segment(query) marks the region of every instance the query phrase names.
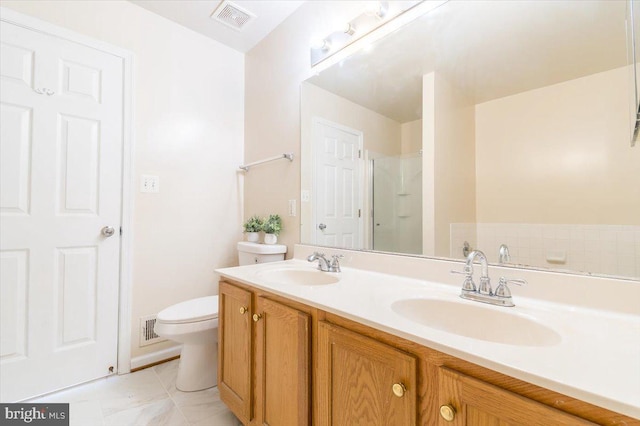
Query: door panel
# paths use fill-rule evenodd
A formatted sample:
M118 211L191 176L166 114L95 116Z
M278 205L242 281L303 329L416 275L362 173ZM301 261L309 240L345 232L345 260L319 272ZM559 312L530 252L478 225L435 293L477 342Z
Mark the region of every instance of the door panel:
M26 106L9 104L3 102L0 106L0 141L13 141L9 143L2 143L0 150L0 214L28 215L30 202L31 161L32 137L31 131L32 109Z
M100 154L99 130L100 122L95 120L60 114L58 144L59 159L57 180L59 184L57 195L58 214L64 215L71 214L83 214L98 215L99 174Z
M362 221L361 217L362 207L362 200L360 183L361 161L359 157L362 147L362 136L360 132L321 120L315 120L314 125L315 167L316 178L313 179L315 186L315 220L313 233L317 244L350 248L361 248ZM322 230L320 224L326 225Z
M26 355L27 334L26 329L27 319L26 315L27 309L26 305L27 299L29 250L5 250L0 253L0 296L2 303L0 327L0 361L6 361L24 359Z
M2 21L0 49L1 141L0 253L4 264L12 266L2 276L2 347L0 400L16 401L108 375L117 365L118 301L120 245L119 232L109 239L100 233L104 225L119 229L121 223L123 135L123 59L86 46Z

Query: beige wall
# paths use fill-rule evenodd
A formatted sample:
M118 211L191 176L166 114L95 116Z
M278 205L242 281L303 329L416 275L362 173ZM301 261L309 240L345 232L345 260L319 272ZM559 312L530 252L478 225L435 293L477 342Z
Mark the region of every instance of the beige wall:
M171 345L166 343L139 348L139 316L152 314L179 301L217 293L217 279L212 269L235 264L235 242L241 238L241 197L236 172L243 156L243 55L216 42L125 1L3 1L1 5L128 50L134 53L134 105L135 175L132 312L132 357L138 356ZM161 191L157 194L140 194L138 178L142 174L159 175Z
M476 105L477 175L477 200L478 222L491 223L512 222L550 224L589 224L640 225L640 148L629 148L628 93L628 69L621 68Z
M423 255L430 256L435 256L435 210L436 184L434 164L435 164L436 146L436 136L435 127L436 123L435 90L435 73L430 73L423 76L422 97L423 106L422 127L422 147L423 151L422 160L423 186L422 187L422 216L423 214L422 226L423 238L422 236Z
M312 117L318 117L363 132L363 146L364 150L386 155L397 155L401 153L401 125L397 122L384 116L309 83L303 83L301 89L301 190L308 190L313 201L313 192L311 172L313 168L312 139ZM313 229L311 224L313 211L312 202L303 202L300 206L300 241L304 243L311 243ZM364 227L365 233L363 240L365 247L369 247L368 229L370 229L369 216L365 215ZM370 211L369 197L364 195L364 211ZM367 164L363 176L367 176ZM367 187L361 189L367 194Z
M410 154L419 152L422 148L422 118L411 122L408 122L401 124L401 154Z
M435 170L435 256L448 257L450 253L450 224L474 222L476 218L475 143L475 105L442 74L435 72Z
M450 223L475 222L476 211L475 174L475 116L473 103L463 95L461 91L454 87L444 75L436 72L423 76L423 217L423 254L444 257L450 257Z
M287 152L294 152L296 157L293 163L286 161L278 161L251 169L244 179L245 217L255 214L265 215L271 213L282 215L284 228L278 243L287 244L289 250L287 257L291 257L294 244L300 241L300 214L295 217L288 216L288 200L295 199L300 207L300 84L311 75L309 42L315 37L324 36L334 30L339 22L348 22L362 11L363 3L350 1L311 1L304 4L245 56L245 161L250 162Z
M312 117L319 117L350 128L363 132L363 146L365 150L370 150L380 154L389 155L397 155L401 153L401 125L396 121L316 86L305 82L301 87L301 128L302 150L310 148L311 121Z

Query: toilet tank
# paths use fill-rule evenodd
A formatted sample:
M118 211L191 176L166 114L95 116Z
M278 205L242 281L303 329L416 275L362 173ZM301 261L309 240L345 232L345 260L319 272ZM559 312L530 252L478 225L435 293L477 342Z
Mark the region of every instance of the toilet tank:
M248 265L252 264L279 261L283 261L287 249L287 245L271 244L262 244L250 242L238 242L237 246L239 258L239 265Z

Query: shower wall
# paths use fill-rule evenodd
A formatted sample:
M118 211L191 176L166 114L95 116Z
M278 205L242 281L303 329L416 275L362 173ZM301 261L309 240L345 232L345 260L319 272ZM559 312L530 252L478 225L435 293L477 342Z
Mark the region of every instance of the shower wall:
M422 161L421 156L417 153L403 156L385 156L371 160L371 176L373 213L372 232L372 249L382 251L415 254L422 254Z

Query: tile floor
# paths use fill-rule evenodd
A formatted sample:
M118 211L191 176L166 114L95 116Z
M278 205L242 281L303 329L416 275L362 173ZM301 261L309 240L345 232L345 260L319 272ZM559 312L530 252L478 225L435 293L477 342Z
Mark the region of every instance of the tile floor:
M105 378L31 400L30 402L70 403L70 426L188 426L240 426L242 425L220 400L217 387L197 392L182 392L176 389L175 382L179 360L174 360L130 374Z

